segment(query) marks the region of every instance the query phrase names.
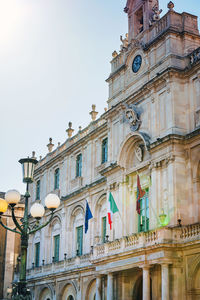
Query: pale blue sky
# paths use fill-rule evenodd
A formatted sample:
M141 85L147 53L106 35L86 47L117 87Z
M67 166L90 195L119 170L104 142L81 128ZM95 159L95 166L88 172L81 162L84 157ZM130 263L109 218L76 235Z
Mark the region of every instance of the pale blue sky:
M119 35L127 33L127 16L123 11L127 0L19 0L0 0L0 107L1 117L0 136L1 144L0 157L1 161L0 180L0 191L6 191L11 188L16 188L23 194L25 189L21 175L21 166L17 160L31 154L32 150L36 150L36 157L43 156L48 152L46 146L51 136L55 145L59 142L63 143L67 139L66 129L70 120L76 133L79 125L86 126L90 121L89 112L93 103L97 105L97 111L102 115L108 96L108 90L105 81L110 72L110 65L111 55L114 50L119 50L120 44ZM179 12L186 11L200 16L200 0L175 0L175 10ZM166 13L168 0L160 0L160 6Z

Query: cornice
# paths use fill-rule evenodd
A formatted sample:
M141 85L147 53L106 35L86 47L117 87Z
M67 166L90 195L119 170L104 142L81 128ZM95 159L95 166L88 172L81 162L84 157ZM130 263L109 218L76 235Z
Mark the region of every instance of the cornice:
M92 136L98 133L107 127L107 123L106 122L103 124L95 129L85 136L81 138L76 142L68 147L66 149L59 153L55 156L51 158L46 162L36 169L35 168L34 176L36 176L41 172L55 164L56 160L58 162L63 160L66 156L66 154L71 153L75 148L79 147L81 143L86 144L86 143L91 137ZM52 155L50 154L52 153L46 155L47 158L49 156L47 155Z
M88 190L93 187L101 184L105 182L106 182L106 178L104 177L102 178L98 179L100 180L95 181L88 185L87 184L83 187L65 196L63 196L61 197L61 201L65 201L74 197Z

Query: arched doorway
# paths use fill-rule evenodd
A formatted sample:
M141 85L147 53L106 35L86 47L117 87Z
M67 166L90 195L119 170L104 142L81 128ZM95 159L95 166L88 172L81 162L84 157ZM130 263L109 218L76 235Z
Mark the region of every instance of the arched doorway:
M62 300L75 300L77 296L76 297L76 292L75 287L72 283L68 283L64 288L62 292L61 293L62 296L61 297Z
M39 299L40 300L51 300L52 298L51 292L49 288L44 288L40 294Z
M141 275L137 280L134 286L133 294L133 298L131 299L136 300L143 300L143 279ZM150 278L150 300L152 300L152 281Z

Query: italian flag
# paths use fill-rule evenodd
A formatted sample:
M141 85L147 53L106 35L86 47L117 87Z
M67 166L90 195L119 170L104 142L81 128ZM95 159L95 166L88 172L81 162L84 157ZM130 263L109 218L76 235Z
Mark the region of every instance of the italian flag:
M109 195L108 206L108 222L110 226L110 231L112 228L112 226L113 214L119 211L115 201L110 191Z

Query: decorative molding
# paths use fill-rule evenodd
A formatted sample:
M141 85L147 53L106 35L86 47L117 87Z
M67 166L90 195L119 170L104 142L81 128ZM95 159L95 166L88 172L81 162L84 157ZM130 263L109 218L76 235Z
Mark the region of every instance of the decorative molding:
M137 131L142 123L140 119L140 113L136 105L132 104L129 105L125 103L123 105L125 108L124 115L125 121L129 123L131 131Z
M175 160L175 155L171 154L169 155L168 155L161 157L157 160L152 161L149 167L149 169L160 168L164 166L168 166L167 165Z

